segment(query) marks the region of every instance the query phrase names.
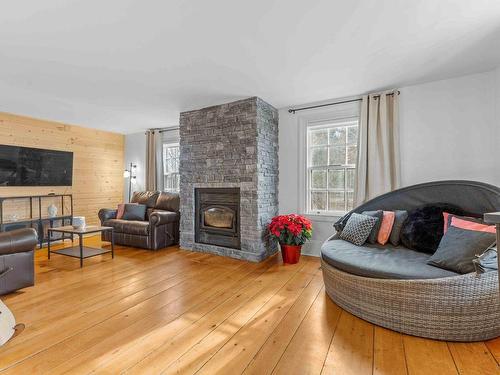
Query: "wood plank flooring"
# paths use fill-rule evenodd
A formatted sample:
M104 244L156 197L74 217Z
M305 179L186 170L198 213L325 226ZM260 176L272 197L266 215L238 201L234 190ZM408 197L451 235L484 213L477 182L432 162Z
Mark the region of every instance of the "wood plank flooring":
M299 264L282 266L279 255L259 264L249 263L211 255L186 251L173 247L156 252L117 246L114 261L107 255L86 259L81 270L77 259L55 255L49 261L43 248L36 253L36 285L1 298L14 312L17 321L27 325L24 331L0 349L0 374L330 374L500 374L500 339L476 343L448 343L407 336L372 325L340 309L325 295L318 257L302 257ZM84 239L93 245L101 245L98 237Z

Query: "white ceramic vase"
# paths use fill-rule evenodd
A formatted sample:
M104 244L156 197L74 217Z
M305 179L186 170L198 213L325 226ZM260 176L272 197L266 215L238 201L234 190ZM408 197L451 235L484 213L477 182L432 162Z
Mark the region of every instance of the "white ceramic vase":
M47 210L49 217L53 217L57 216L58 210L56 205L52 204L48 206Z

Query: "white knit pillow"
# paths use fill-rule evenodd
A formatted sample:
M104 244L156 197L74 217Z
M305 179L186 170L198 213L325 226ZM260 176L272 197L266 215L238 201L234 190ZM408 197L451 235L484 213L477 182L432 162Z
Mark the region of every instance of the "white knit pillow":
M348 241L358 246L362 246L365 242L370 234L372 229L378 221L378 218L360 214L353 213L348 220L345 226L340 235L341 239Z

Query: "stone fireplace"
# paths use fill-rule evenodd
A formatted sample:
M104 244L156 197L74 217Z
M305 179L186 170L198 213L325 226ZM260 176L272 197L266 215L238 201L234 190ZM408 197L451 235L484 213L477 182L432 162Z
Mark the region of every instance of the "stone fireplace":
M278 246L269 238L266 227L270 220L278 211L278 113L276 109L259 98L254 97L238 101L182 113L180 117L180 197L181 203L180 244L183 248L253 261L261 261L276 252Z

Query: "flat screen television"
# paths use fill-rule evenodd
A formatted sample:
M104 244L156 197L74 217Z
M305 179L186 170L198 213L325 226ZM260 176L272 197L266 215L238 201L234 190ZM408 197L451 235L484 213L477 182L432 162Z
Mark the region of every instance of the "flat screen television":
M0 145L0 186L72 186L73 159L73 153L71 152L12 146L4 145Z

